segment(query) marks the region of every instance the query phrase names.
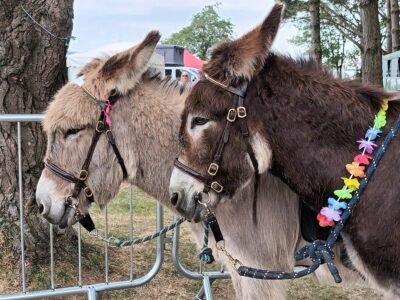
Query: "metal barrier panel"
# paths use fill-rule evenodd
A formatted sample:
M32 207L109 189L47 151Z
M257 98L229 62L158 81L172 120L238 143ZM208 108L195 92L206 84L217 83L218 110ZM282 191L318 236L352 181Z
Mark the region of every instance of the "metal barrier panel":
M21 253L21 275L22 279L20 292L14 294L0 295L0 300L23 299L40 299L49 297L79 295L86 294L88 299L92 300L97 298L97 293L112 290L134 288L142 285L150 281L159 271L162 265L164 258L164 243L172 243L172 258L174 265L180 274L188 278L203 281L203 286L205 299L212 299L210 280L230 278L228 272L202 272L202 269L198 272L187 270L181 263L179 259L179 225L174 231L172 241L161 234L156 240L156 256L153 264L149 272L138 278L134 278L134 272L133 245L131 246L129 259L130 263L129 280L121 281L109 281L109 273L108 244L104 241L104 255L105 267L104 282L87 285L83 285L82 275L81 228L79 224L75 225L78 239L78 277L77 279L78 285L69 287L56 288L55 281L54 248L54 234L53 225L49 224L50 236L49 246L50 258L50 289L46 290L28 291L26 282L25 263L24 234L22 229L20 233ZM21 122L39 122L43 120L43 115L39 114L0 114L0 123L9 122L17 123L18 175L20 215L20 228L24 228L24 208L22 156L21 141ZM129 224L129 237L133 240L133 190L131 185L129 188L129 211L130 215ZM156 214L156 231L161 230L164 225L163 208L157 201ZM105 238L107 238L108 232L108 212L107 207L104 212Z

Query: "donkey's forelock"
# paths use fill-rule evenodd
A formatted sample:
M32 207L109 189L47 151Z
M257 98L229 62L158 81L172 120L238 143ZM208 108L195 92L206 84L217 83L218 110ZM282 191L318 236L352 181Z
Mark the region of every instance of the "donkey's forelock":
M51 102L46 111L43 123L43 127L46 132L51 132L57 129L64 130L75 128L81 128L90 124L94 126L99 114L99 109L93 100L85 93L81 87L73 83L69 83L62 88L55 96L53 101Z

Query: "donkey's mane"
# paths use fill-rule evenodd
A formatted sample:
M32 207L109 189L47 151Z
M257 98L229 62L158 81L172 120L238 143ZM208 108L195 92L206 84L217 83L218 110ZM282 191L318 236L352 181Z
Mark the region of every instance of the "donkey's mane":
M159 88L161 87L161 88L165 94L166 95L173 97L174 96L180 96L186 94L189 90L189 89L185 87L181 87L178 80L171 79L168 75L163 78L161 71L157 69L151 67L143 74L142 79L144 83L149 83L155 85Z
M300 82L307 89L313 90L312 85L316 83L325 85L334 93L336 92L353 90L357 96L361 101L368 101L374 107L378 109L381 103L384 98L390 98L392 95L375 85L366 85L356 80L345 80L337 78L327 69L311 58L295 58L271 53L268 58L264 66L264 72L274 68L278 69L280 74L285 76L285 80L293 82L291 83ZM332 99L335 100L334 96Z

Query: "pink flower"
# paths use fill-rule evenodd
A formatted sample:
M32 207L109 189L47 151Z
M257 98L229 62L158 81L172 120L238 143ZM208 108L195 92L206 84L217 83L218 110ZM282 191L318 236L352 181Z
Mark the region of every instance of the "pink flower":
M365 165L369 165L370 161L371 159L372 161L372 157L366 154L360 154L354 157L354 162L360 163Z

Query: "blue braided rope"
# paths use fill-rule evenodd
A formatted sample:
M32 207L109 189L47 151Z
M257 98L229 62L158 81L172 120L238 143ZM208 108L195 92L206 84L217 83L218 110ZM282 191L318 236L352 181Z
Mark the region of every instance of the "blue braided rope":
M138 238L130 240L126 240L113 237L112 237L105 241L111 246L120 248L143 243L154 239L162 235L178 226L187 220L184 218L180 218L175 222L168 225L164 227L159 231L153 234L140 238Z
M207 263L208 264L210 264L215 261L215 259L212 253L212 249L208 247L209 226L208 222L205 220L203 220L204 234L204 240L202 249L200 250L199 257L200 260Z
M382 143L375 153L371 162L367 169L365 178L361 181L359 189L355 192L346 209L343 213L341 219L332 230L326 241L317 240L310 244L305 246L298 251L295 256L295 260L301 260L310 257L313 265L298 272L289 272L271 271L252 268L245 266L239 266L238 271L239 275L259 279L277 280L280 279L290 279L299 278L308 275L316 270L321 264L326 263L336 283L340 283L342 281L334 261L333 247L338 238L340 233L351 215L354 207L358 202L367 185L375 171L380 161L400 127L400 115L395 121Z

